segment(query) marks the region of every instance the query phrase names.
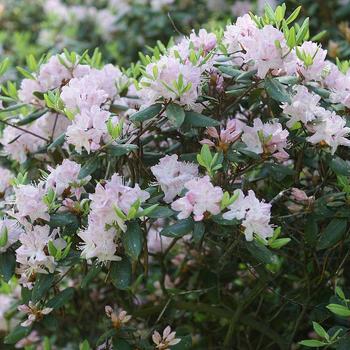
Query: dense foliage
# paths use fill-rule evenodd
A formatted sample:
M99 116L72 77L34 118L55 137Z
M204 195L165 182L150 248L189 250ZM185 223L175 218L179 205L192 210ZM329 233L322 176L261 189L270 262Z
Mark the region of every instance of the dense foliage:
M0 326L1 348L50 349L244 349L350 348L349 323L350 312L348 264L349 259L350 137L349 113L350 97L349 49L344 22L337 31L335 21L343 21L344 12L330 5L328 11L316 17L317 4L287 10L287 6L266 7L261 16L244 13L259 8L259 4L222 2L223 8L212 9L218 2L202 4L190 1L102 1L97 3L52 1L35 1L28 7L18 1L4 3L2 40L7 56L0 65L1 85L0 230ZM330 13L337 14L330 21L322 19ZM35 21L37 28L30 33L28 29ZM213 18L205 18L208 7ZM239 17L234 21L228 9ZM328 53L320 41L331 48Z

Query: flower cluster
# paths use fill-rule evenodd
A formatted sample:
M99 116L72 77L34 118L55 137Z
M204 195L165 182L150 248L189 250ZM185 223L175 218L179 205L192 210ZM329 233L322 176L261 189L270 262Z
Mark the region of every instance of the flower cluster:
M118 211L120 211L127 217L132 206L138 202L142 203L150 197L149 193L140 189L138 185L133 188L123 184L123 179L115 173L110 180L103 185L100 182L95 189L95 193L90 195L91 203L90 207L91 209L88 221L88 227L84 230L79 232L79 237L83 240L82 251L82 256L86 259L96 258L101 262L105 262L113 260L120 260L120 257L116 255L118 237L117 233L121 230L125 232L126 226Z

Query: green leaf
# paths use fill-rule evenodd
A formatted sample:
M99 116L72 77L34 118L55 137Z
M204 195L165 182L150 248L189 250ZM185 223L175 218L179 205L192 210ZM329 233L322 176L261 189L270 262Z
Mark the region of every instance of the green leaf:
M70 226L78 227L79 225L79 221L78 219L73 213L69 212L61 212L63 213L59 213L51 214L50 219L49 225L54 228L67 226L72 225Z
M291 240L290 238L280 238L282 239L277 239L269 244L269 246L273 249L279 249L288 244Z
M137 260L142 250L143 239L142 232L140 227L140 223L136 221L132 221L128 223L127 231L123 234L122 239L123 245L127 255L133 260Z
M87 340L83 340L85 341L79 345L79 350L91 350L89 343Z
M316 245L319 228L316 220L314 217L310 216L307 220L304 227L304 235L306 243L312 246Z
M130 120L133 122L143 122L152 118L159 114L162 108L162 104L154 104L154 105L139 111L130 116Z
M81 288L84 289L88 287L89 285L101 271L102 270L102 266L100 265L94 265L92 266L91 266L88 272L84 277L81 284Z
M82 167L79 173L78 179L82 179L90 175L96 171L99 167L100 163L99 158L93 158L89 160L82 166Z
M55 139L48 147L48 151L50 151L62 145L65 141L65 136L66 136L64 132L63 134L62 134Z
M213 119L196 112L186 112L185 115L185 119L184 124L185 124L192 127L203 127L218 126L220 125L219 121Z
M111 267L110 274L111 280L114 286L119 289L124 290L128 288L131 284L132 268L129 259L124 257L121 261L118 261L112 262Z
M194 222L193 222L192 218L187 218L189 219L180 220L174 224L167 227L163 229L160 233L160 234L164 236L177 238L178 237L182 237L189 233L193 230L194 226Z
M158 207L154 209L151 213L147 215L150 218L154 218L154 219L170 217L174 215L175 213L174 211L167 207L163 206L158 206Z
M132 350L133 348L125 339L117 337L119 338L113 338L113 347L114 349L123 350Z
M169 121L176 127L180 127L183 123L185 119L185 113L182 107L176 104L173 103L168 105L166 111L166 115Z
M12 277L15 271L16 263L16 259L15 254L10 252L11 251L7 251L7 252L0 254L0 274L7 283Z
M64 306L68 301L72 299L74 295L75 289L70 287L71 288L67 288L56 295L55 297L48 301L47 305L46 306L54 309L58 309Z
M265 264L270 264L274 263L273 254L270 250L260 243L256 241L251 241L253 242L246 242L246 246L251 255L252 255L254 259Z
M7 344L15 344L19 341L27 336L28 336L31 331L30 327L26 327L18 326L8 334L4 339L4 343Z
M336 156L333 156L329 163L330 168L338 175L350 176L350 162L348 161L346 161Z
M348 307L338 304L330 304L325 307L328 309L333 313L339 316L344 317L349 317L350 315L350 310Z
M203 239L205 231L205 226L203 222L195 222L194 225L193 234L193 238L196 243L198 243Z
M0 248L2 248L6 246L8 242L8 228L4 225L2 230L0 232Z
M300 342L299 343L299 344L304 346L311 347L323 347L329 344L326 343L318 340L305 340Z
M321 235L320 239L317 245L317 250L320 250L329 248L333 246L341 240L344 236L346 232L347 226L347 220L345 219L338 219L336 218L331 220Z
M192 339L191 335L188 335L184 336L176 336L176 338L180 338L181 340L179 343L171 347L171 350L188 350L192 349Z
M43 110L38 110L30 114L24 118L20 120L16 123L16 125L21 126L26 125L38 119L46 113L48 111L45 109Z
M320 337L328 340L329 338L329 336L325 329L318 323L317 322L313 322L313 326L314 330Z
M36 303L41 300L51 287L53 283L54 279L54 274L39 274L32 291L32 300L35 304Z
M266 78L265 81L265 88L267 93L270 97L278 102L291 102L291 101L290 97L283 84L278 81L277 79L273 78Z
M16 105L10 106L6 108L2 109L0 109L0 114L9 112L14 111L23 107L27 105L23 104L18 104Z
M129 153L133 151L138 149L138 146L133 144L121 144L119 145L110 145L106 148L107 152L113 156L118 157Z

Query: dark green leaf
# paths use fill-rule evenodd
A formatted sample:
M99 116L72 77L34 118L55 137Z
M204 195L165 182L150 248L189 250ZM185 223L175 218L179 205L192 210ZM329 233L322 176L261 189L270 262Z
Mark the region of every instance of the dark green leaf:
M135 221L131 221L133 222L128 223L127 232L123 233L122 240L124 248L127 254L131 259L136 260L137 260L142 250L143 237L139 222Z
M184 236L192 231L194 227L194 223L192 219L193 218L187 218L189 219L180 220L174 224L167 227L163 229L160 233L162 235L169 237L173 237L175 238Z
M93 158L89 160L82 166L78 178L81 179L82 179L90 175L95 172L98 168L100 164L100 162L98 158Z
M198 243L203 239L205 231L205 226L203 222L195 222L194 225L193 234L193 238L196 243Z
M273 78L266 78L265 81L265 88L267 92L270 97L278 102L291 102L290 97L283 84L278 81L277 79Z
M273 260L274 255L273 254L267 247L256 241L252 241L254 242L246 242L246 246L248 250L254 259L265 264L270 264L274 262L274 258Z
M127 289L131 284L131 279L132 271L131 264L128 258L124 258L120 261L112 262L111 267L110 276L113 284L114 284L116 288L123 290Z
M69 212L60 212L51 215L49 225L54 228L68 226L68 225L72 225L78 227L79 225L79 221L75 215L73 213Z
M43 110L39 110L32 113L19 121L15 124L21 126L26 125L38 119L48 111L45 109Z
M348 161L346 161L336 156L334 156L330 161L329 165L332 170L338 175L350 176L350 162Z
M119 350L132 350L133 348L125 339L117 337L119 338L113 338L113 348Z
M4 343L7 344L15 344L22 339L29 335L31 329L28 327L17 326L14 330L9 333L4 339Z
M48 146L48 150L50 151L57 147L61 146L65 141L65 135L66 137L65 133L64 133L59 136Z
M347 228L347 220L345 219L338 219L336 218L331 220L325 229L322 233L319 241L317 247L318 250L326 249L330 247L331 247L337 243L343 238Z
M185 119L185 113L182 107L176 104L173 103L168 105L166 111L166 115L169 121L176 127L180 127L183 123Z
M10 252L11 251L7 251L7 252L0 254L0 274L6 282L8 282L14 274L16 265L16 259L15 254Z
M176 213L168 207L165 207L159 206L153 210L148 216L150 218L154 218L154 219L170 217Z
M162 106L161 104L154 104L154 105L139 111L134 114L130 117L130 120L133 122L142 122L151 119L160 113Z
M94 279L100 273L102 269L102 266L100 265L95 265L91 266L88 272L84 278L83 279L81 284L81 288L86 289L89 285Z
M221 124L216 120L196 112L186 112L185 115L185 119L184 124L185 124L192 127L203 127L218 126Z
M106 148L107 152L113 156L114 156L118 157L129 153L133 151L138 149L138 146L133 144L122 144L118 145L110 145Z
M75 289L70 287L71 288L66 288L66 289L62 291L53 298L50 300L48 302L46 306L54 309L58 309L64 306L68 301L72 299L74 295Z
M39 274L32 291L32 300L35 304L36 303L45 295L52 285L54 280L54 275L52 274Z

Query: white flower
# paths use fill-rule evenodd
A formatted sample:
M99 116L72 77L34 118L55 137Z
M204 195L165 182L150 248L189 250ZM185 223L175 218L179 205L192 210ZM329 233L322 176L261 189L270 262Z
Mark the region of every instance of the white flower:
M168 203L172 202L175 197L180 194L183 189L186 182L198 176L198 166L194 164L182 162L178 161L178 157L176 154L171 156L166 156L160 159L159 163L151 168L151 170L158 182L165 195L163 200Z
M308 92L308 90L305 86L299 85L295 88L296 94L292 98L291 104L285 103L282 105L283 111L286 114L290 117L286 125L291 128L295 123L299 121L305 124L315 119L319 110L318 104L321 98L320 96L313 93Z
M16 217L19 217L19 220L28 217L33 221L37 219L41 219L49 221L50 217L47 211L48 209L46 204L44 203L43 198L45 194L44 184L41 183L36 186L30 185L20 185L14 188L15 196L15 205L17 210Z
M341 117L334 112L331 112L327 110L323 110L324 112L322 116L318 118L315 122L308 126L308 130L315 134L307 138L308 141L313 144L324 143L331 147L332 155L336 152L338 146L341 145L345 146L350 147L350 141L347 137L350 133L350 128L346 126L346 121Z
M66 159L61 164L54 169L54 168L49 167L50 174L48 176L46 180L46 188L53 188L58 196L62 195L65 190L69 189L73 191L79 198L81 190L80 186L92 179L91 176L88 176L83 179L78 179L81 168L81 165L70 160Z
M271 205L260 201L256 198L255 193L251 190L248 191L248 195L246 197L241 190L237 190L233 193L239 197L228 207L229 211L223 214L223 218L229 220L235 219L242 220L242 225L245 229L244 233L247 241L253 240L253 235L255 234L264 240L273 235L273 229L269 222L271 217Z
M195 221L200 221L204 219L204 215L208 213L215 215L219 214L221 210L220 205L222 199L223 193L221 188L212 184L208 175L202 178L198 178L188 181L184 186L188 191L185 196L172 203L171 208L176 211L179 211L178 218L183 219L188 218L193 211Z
M42 320L45 315L47 315L53 311L53 309L48 307L44 308L39 308L38 304L34 304L31 300L28 305L23 304L23 305L18 306L18 310L28 315L28 316L27 320L21 323L22 328L23 327L27 327L31 326L34 322Z
M16 261L21 265L17 272L21 274L21 283L30 285L30 279L33 274L40 273L53 273L55 269L56 265L54 258L47 254L47 246L50 240L54 244L61 244L59 239L57 243L55 241L57 234L57 230L50 232L50 226L40 226L36 225L21 234L19 238L21 245L16 251Z
M16 242L17 242L20 236L24 231L16 220L5 218L3 218L0 222L0 236L5 235L7 235L7 242L4 246L0 247L0 253L6 252L7 249Z

